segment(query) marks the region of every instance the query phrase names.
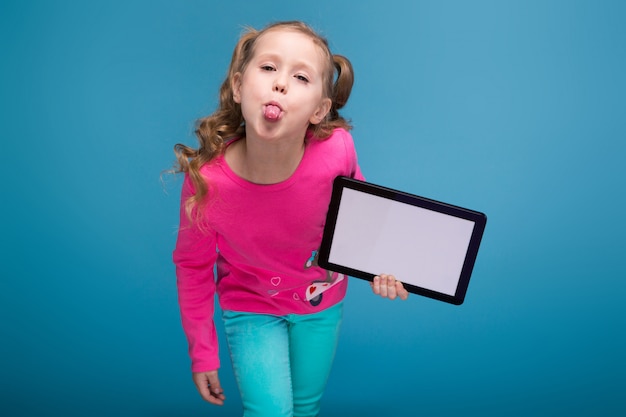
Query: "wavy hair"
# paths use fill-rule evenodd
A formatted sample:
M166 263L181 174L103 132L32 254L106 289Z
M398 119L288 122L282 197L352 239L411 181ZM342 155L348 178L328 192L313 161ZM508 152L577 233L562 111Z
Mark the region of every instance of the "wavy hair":
M197 121L195 131L199 144L197 149L178 143L174 147L177 163L174 171L188 173L196 193L185 202L186 215L193 220L200 211L193 210L205 202L208 192L207 180L203 177L200 171L202 167L224 152L225 144L232 139L245 136L245 124L240 105L233 100L232 80L235 74L244 72L254 54L257 41L266 32L280 30L292 30L308 35L321 50L326 58L327 65L323 73L323 95L332 101L331 109L321 123L309 125L309 130L314 138L321 140L327 139L335 128L351 129L350 123L339 114L339 110L346 104L350 95L354 80L352 65L346 57L332 54L326 39L321 36L305 23L298 21L285 21L271 24L260 30L248 27L240 38L234 49L227 75L220 88L219 95L219 106L215 112Z

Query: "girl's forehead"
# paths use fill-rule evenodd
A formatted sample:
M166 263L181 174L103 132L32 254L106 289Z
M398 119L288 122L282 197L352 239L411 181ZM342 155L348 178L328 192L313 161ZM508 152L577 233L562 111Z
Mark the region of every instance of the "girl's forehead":
M276 29L271 29L261 34L257 40L255 47L255 54L264 49L269 49L277 47L284 48L290 46L299 49L303 52L312 50L324 54L321 48L310 35L301 32L293 29L281 28Z

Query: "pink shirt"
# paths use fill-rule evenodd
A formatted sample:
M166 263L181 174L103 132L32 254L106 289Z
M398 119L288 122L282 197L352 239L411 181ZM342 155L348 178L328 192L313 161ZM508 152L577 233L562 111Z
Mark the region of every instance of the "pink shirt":
M334 178L340 175L363 179L358 165L352 137L346 130L336 129L327 140L307 139L304 155L294 174L284 182L268 185L254 184L235 175L221 155L200 170L209 183L209 199L203 214L208 224L208 231L201 231L188 221L181 203L180 227L173 257L176 268L178 291L183 327L188 340L193 372L203 372L219 368L218 343L213 319L214 309L214 295L217 290L221 309L275 315L315 313L334 305L344 298L348 277L318 268L316 254L320 245ZM187 175L181 192L183 202L195 192ZM217 279L213 276L216 265Z

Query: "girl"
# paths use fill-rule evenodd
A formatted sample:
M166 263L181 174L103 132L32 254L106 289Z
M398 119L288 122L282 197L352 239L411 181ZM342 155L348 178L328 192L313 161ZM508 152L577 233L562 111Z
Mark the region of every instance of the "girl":
M320 243L334 177L341 175L362 179L348 123L338 112L347 102L353 83L352 66L345 57L331 54L327 42L302 22L279 22L259 31L250 29L241 38L235 48L227 76L221 87L219 109L199 122L196 132L201 146L196 150L178 143L175 148L180 172L184 172L179 233L174 254L182 322L189 344L194 382L201 396L212 404L222 405L225 399L218 375L219 363L217 338L213 320L215 291L219 297L229 349L246 416L317 416L335 351L347 282L346 276L318 268L316 256ZM381 275L372 282L373 292L383 297L407 299L408 293L393 276Z

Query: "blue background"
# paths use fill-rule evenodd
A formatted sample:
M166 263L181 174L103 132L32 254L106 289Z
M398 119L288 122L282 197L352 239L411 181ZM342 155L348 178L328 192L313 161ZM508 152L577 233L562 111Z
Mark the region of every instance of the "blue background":
M262 26L273 20L304 19L329 38L333 51L351 58L357 78L345 115L352 119L361 166L370 181L487 213L489 221L465 303L458 307L416 296L403 303L377 299L364 281L352 280L347 300L342 338L324 402L325 416L612 416L625 415L626 362L625 253L626 105L626 3L618 1L361 1L320 0L312 2L174 1L1 1L0 6L0 103L2 198L0 392L3 416L147 416L238 415L242 409L227 357L221 375L229 400L223 409L203 403L191 383L185 340L179 322L171 252L177 224L180 178L160 174L173 164L172 146L178 142L194 144L194 121L214 109L217 93L242 25Z

